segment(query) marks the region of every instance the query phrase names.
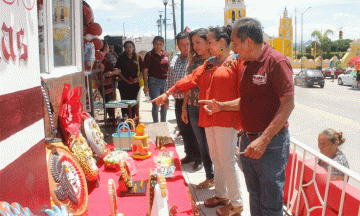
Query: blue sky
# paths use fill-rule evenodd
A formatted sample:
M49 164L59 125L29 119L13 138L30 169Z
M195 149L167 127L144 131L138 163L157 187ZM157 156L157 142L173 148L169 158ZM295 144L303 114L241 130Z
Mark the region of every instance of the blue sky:
M356 39L360 38L360 0L343 0L339 1L331 0L303 0L299 1L279 0L274 1L262 0L245 0L247 13L247 17L254 17L261 21L265 32L270 36L278 36L279 17L282 16L285 6L286 6L290 16L293 16L293 26L295 26L295 7L297 11L297 41L299 44L301 37L301 15L308 7L312 7L303 15L303 34L304 42L311 39L311 33L315 30L323 30L330 29L334 31L334 35L329 37L333 40L338 39L339 28L342 27L344 39ZM123 35L123 24L125 27L125 32L126 36L152 36L157 35L158 28L156 22L159 17L159 11L164 11L164 6L162 0L87 0L94 12L95 20L103 27L103 35ZM224 24L223 15L225 0L184 0L185 8L185 26L187 26L192 30L202 27L216 26L220 26ZM175 8L177 32L179 32L181 24L180 9L180 0L175 0L176 10ZM172 24L173 20L172 16L171 0L170 0L167 9L168 24ZM168 38L174 38L174 33L172 25L167 27L167 34Z

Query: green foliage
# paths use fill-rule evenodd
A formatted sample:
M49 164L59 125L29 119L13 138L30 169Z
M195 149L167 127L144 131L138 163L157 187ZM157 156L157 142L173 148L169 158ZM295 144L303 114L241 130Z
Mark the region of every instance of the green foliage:
M322 55L323 59L331 59L335 54L340 60L346 52L349 47L352 40L348 39L342 39L334 41L331 41L331 40L328 36L333 33L333 31L329 29L328 30L327 29L323 35L319 30L315 30L311 35L311 36L316 38L316 41L314 41L307 47L305 49L306 54L303 54L308 58L312 58L310 55L311 51L311 47L315 49L315 43L316 45L316 56ZM308 52L309 55L307 55Z

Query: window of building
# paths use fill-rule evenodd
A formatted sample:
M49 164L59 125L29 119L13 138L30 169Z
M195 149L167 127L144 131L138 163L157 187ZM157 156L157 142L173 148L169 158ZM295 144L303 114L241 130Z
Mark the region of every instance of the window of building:
M240 18L244 17L242 15L242 11L240 9L238 12L239 18Z
M233 3L237 2L235 1L237 0L232 0Z
M82 64L81 49L82 39L80 14L81 8L81 1L63 0L56 0L46 1L38 0L39 28L38 27L39 35L39 44L40 68L42 73L49 73L58 75L79 72L82 70Z
M236 19L236 15L235 11L232 11L232 22L234 23Z

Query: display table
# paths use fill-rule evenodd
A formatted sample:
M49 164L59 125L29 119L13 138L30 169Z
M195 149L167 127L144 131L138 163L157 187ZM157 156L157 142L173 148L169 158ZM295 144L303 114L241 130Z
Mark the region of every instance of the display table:
M179 208L179 215L194 215L190 199L189 198L186 182L182 174L180 161L174 144L166 145L164 151L174 151L174 156L173 156L176 169L173 177L166 180L168 192L168 204L169 208L175 203ZM103 163L99 161L98 166L99 167L100 183L97 189L94 184L90 184L88 189L89 191L88 216L96 216L100 215L105 216L110 214L110 208L108 192L108 179L114 179L117 189L118 187L119 172L109 170L105 169ZM147 191L146 196L132 196L118 197L118 212L122 213L126 216L145 216L149 208L149 191ZM160 150L156 150L154 145L150 144L152 155L150 158L143 160L134 160L137 171L137 173L131 177L133 181L149 180L150 169L155 169L155 164L153 161L153 157L159 154ZM113 149L113 144L108 144L109 149ZM130 151L128 155L132 155Z

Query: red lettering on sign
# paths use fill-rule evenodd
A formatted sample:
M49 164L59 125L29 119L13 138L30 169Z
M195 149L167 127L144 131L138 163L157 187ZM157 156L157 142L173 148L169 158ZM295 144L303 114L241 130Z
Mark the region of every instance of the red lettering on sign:
M32 4L29 4L32 6L28 7L25 3L25 0L22 0L23 6L24 4L25 9L30 10L32 10L34 8L36 1L37 0L34 0ZM9 5L12 5L15 1L16 0L10 1L6 0L2 0L3 2ZM17 4L19 5L19 0L17 0Z
M24 0L22 0L24 7L28 10L32 10L35 5L36 0L35 2L35 0L34 1L31 7L27 7L25 4Z
M11 1L3 0L3 2L5 2L7 4L12 5L15 1L16 0Z
M17 42L18 48L20 51L20 56L19 60L22 60L27 61L28 57L27 45L23 43L24 33L24 29L22 29L18 32L17 33ZM24 52L22 55L21 52L23 47L24 48Z
M2 28L3 33L2 42L2 51L4 56L7 61L9 61L10 57L11 57L12 60L15 61L16 56L14 52L13 43L13 31L12 27L10 27L8 28L4 22ZM8 40L9 45L10 53L8 51L6 47L5 40L6 33L8 34L9 42Z

